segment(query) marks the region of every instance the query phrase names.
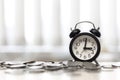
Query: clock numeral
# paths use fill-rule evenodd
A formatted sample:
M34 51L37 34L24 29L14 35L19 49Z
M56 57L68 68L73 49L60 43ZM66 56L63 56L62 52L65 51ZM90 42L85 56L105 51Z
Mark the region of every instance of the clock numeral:
M84 60L85 59L88 57L84 56Z
M91 56L89 53L88 55L89 59Z
M82 54L80 54L80 57L82 57Z
M80 38L79 40L80 44L82 41Z
M94 42L92 42L91 44L93 47L94 43Z
M79 41L77 44L76 42L76 46L80 46L80 45Z
M77 49L77 46L74 46L74 49Z
M92 51L91 54L94 54L94 51Z
M97 48L94 46L93 49L94 50Z
M77 52L76 50L76 54L79 54L78 50Z

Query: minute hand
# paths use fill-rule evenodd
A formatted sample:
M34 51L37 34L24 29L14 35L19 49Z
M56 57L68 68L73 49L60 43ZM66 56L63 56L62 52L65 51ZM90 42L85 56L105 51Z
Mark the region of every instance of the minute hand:
M87 38L85 38L85 42L84 49L86 48L87 40Z

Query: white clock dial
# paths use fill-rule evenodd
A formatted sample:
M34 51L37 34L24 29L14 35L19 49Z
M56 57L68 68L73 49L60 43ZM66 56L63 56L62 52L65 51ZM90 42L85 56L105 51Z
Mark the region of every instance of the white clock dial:
M98 39L97 41L96 38L94 36L88 33L84 34L77 36L73 41L72 39L71 51L73 56L74 54L75 58L86 61L87 60L89 60L95 57L95 56L98 57L95 55L98 55L100 50L100 47Z
M77 38L76 40L73 42L73 47L72 47L73 52L77 58L83 59L82 60L87 60L93 57L96 53L97 52L97 44L96 43L96 41L91 37L86 35L84 35ZM86 48L91 48L91 49L84 49L84 47L86 47ZM85 46L85 43L86 43L86 46ZM87 41L85 42L85 41Z

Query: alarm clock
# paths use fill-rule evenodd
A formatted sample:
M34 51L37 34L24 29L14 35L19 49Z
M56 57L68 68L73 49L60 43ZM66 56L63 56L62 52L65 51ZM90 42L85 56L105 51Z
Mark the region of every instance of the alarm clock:
M99 31L99 27L97 30L94 24L92 22L88 21L81 21L83 22L78 22L75 26L74 31L73 29L69 36L71 39L72 37L72 39L69 46L69 50L71 55L74 59L76 61L89 62L96 61L96 58L99 56L101 48L100 43L98 38L102 35L101 34ZM88 23L92 24L91 28L92 27L89 32L81 32L81 30L77 28L78 24L82 24L80 23Z

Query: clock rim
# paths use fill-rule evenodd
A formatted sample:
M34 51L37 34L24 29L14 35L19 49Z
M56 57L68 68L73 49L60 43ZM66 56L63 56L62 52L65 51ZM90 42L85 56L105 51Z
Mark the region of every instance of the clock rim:
M101 50L101 46L99 40L97 39L98 38L93 35L93 34L85 32L83 33L81 33L73 37L73 38L70 43L69 48L70 53L71 55L74 59L76 61L89 62L95 61L96 59L99 55ZM76 57L73 52L72 49L73 41L74 43L75 39L83 35L86 35L91 37L95 40L98 47L97 51L93 57L87 60L83 60Z

